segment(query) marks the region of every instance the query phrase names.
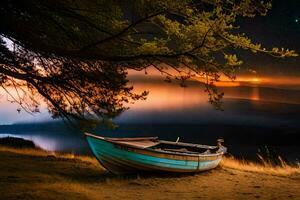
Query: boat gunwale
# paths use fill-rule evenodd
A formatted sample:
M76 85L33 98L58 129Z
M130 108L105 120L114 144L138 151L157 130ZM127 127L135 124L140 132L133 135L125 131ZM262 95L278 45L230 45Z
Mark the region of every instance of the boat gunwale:
M125 144L119 143L117 141L109 140L111 138L108 138L96 135L89 133L85 133L83 134L87 137L91 137L105 141L111 143L115 145L124 146L137 149L148 151L165 154L172 155L186 156L197 157L216 157L224 155L225 152L226 154L226 147L220 146L222 147L216 147L218 148L217 152L218 151L223 148L225 148L221 151L216 153L204 154L198 153L200 154L191 154L182 152L174 152L155 149L149 147L145 148L137 146ZM160 142L160 140L158 140L158 145Z

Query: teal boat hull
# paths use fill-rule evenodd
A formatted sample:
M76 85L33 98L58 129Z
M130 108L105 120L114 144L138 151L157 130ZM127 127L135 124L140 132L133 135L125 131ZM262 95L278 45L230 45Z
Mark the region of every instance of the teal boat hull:
M186 173L197 172L207 170L214 168L219 164L222 159L223 153L216 154L210 155L201 155L193 156L159 152L155 151L154 149L148 148L143 149L126 146L107 141L103 138L99 137L87 136L87 141L93 153L102 166L112 173L117 174L123 174L136 173L142 171L148 171L179 172Z

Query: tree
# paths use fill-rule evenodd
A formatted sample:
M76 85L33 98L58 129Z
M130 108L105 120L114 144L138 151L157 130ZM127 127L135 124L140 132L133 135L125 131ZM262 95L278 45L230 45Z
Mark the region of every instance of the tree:
M223 74L232 79L235 77L235 71L242 63L234 53L233 49L242 49L251 51L255 53L263 53L278 57L298 56L293 50L275 48L268 50L253 42L244 34L239 33L239 28L236 23L238 17L253 17L257 15L265 15L271 7L270 1L240 0L135 0L128 1L112 0L30 0L26 1L10 0L2 0L0 4L0 82L3 88L14 86L17 95L14 96L15 101L21 104L23 108L31 112L38 111L38 101L37 95L41 95L48 103L50 112L56 117L62 117L70 119L89 119L96 116L101 119L111 118L119 114L126 109L126 103L145 98L147 92L140 94L134 94L126 79L128 69L141 70L151 66L162 72L167 79L175 78L184 81L196 74L206 79L206 90L209 95L209 101L219 108L222 94L217 91L213 84ZM11 40L14 47L10 49L5 45L4 38ZM169 74L168 68L175 70L178 74Z

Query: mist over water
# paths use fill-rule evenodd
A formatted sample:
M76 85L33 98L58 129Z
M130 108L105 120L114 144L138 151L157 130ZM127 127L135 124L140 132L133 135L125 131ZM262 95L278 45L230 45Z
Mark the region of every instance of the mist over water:
M214 145L217 138L224 138L230 153L236 156L252 159L257 158L256 153L270 152L271 156L280 155L292 162L299 160L300 148L297 141L300 131L300 88L295 81L291 84L284 82L281 85L277 78L275 82L252 79L239 81L234 87L230 82L224 81L218 88L225 93L223 111L216 110L208 101L208 97L204 90L203 84L193 80L184 88L175 83L167 83L154 77L143 79L132 76L132 82L136 91L148 90L150 93L146 101L140 101L130 106L130 108L114 120L120 126L115 130L109 130L97 129L97 134L106 136L117 137L154 136L175 141L179 136L181 141L210 144ZM6 126L0 126L0 137L11 135L31 140L39 147L52 151L63 151L79 153L90 153L81 132L52 119L44 105L42 105L41 112L32 116L25 112L17 113L18 105L8 102L4 94L0 100L0 124L6 124Z

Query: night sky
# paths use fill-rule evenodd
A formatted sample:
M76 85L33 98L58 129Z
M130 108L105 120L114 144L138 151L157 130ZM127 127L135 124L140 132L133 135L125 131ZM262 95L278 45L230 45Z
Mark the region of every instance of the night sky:
M273 6L266 16L258 16L251 18L240 19L238 23L241 28L241 32L245 32L254 42L257 42L268 48L277 47L282 47L295 50L300 55L300 0L273 0ZM262 74L277 75L300 75L300 57L284 59L278 59L263 55L253 56L247 53L242 52L242 57L245 62L245 67L253 68Z

